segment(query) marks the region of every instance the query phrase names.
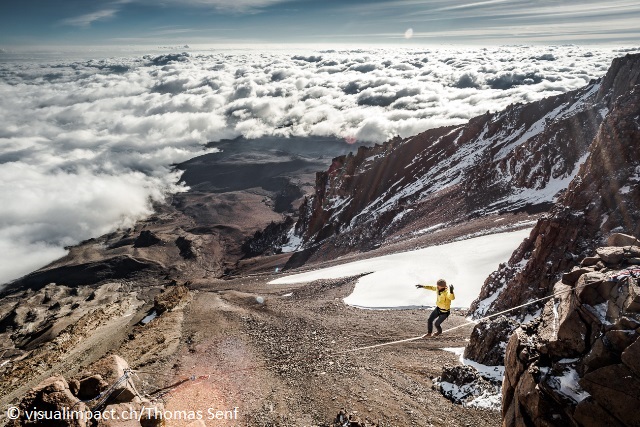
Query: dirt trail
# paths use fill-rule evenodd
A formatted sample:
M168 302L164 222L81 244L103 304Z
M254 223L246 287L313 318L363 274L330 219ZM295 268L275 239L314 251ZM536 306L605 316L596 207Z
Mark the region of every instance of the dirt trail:
M459 363L455 355L441 348L464 346L471 328L461 328L438 339L426 340L353 353L341 353L348 349L423 334L428 310L371 311L347 307L341 300L353 290L355 279L325 280L298 286L277 287L267 284L267 278L224 282L226 290L216 290L221 284L201 284L192 290L193 300L185 310L180 348L165 364L163 375L175 375L164 379L166 385L183 378L195 377L164 396L166 408L172 411L200 411L207 417L209 409L227 411L238 408L238 420L205 420L205 425L285 425L289 426L328 425L342 406L382 425L408 426L499 426L500 418L497 412L465 408L452 404L432 387L432 378L440 375L442 365ZM465 323L464 316L452 315L447 322L449 326ZM167 425L186 426L188 422L172 419Z

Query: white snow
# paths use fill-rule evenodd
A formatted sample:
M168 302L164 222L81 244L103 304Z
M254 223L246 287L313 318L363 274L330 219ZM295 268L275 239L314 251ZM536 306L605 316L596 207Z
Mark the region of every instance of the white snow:
M452 302L454 307L468 307L477 296L487 276L510 257L513 251L531 231L526 229L512 232L494 234L422 249L352 262L341 265L283 277L273 280L270 284L285 284L304 283L322 279L333 279L371 273L359 279L352 294L343 300L346 304L363 308L405 308L422 306L435 304L435 293L414 287L418 284L434 284L438 278L443 278L455 286L456 299Z
M483 390L474 383L466 384L461 387L451 383L443 381L438 383L445 394L462 402L463 406L487 409L499 410L501 407L501 387L497 385L491 390ZM471 366L477 370L482 377L495 383L501 383L504 376L504 366L491 366L483 365L469 359L463 359L464 347L452 347L450 348L442 348L442 350L451 352L457 355L462 364ZM475 395L470 401L468 398Z
M146 325L146 324L150 322L157 317L157 313L155 310L151 312L151 313L141 320L141 323Z
M457 401L462 403L463 407L468 407L485 409L500 410L501 406L501 394L498 386L492 392L487 390L485 391L480 390L474 383L467 384L460 387L452 383L443 381L438 383L445 395L449 396ZM470 396L472 396L478 392L482 393L470 400L465 400Z
M439 223L432 226L421 229L412 233L415 235L420 235L433 231L441 231L439 230L447 224L445 223Z
M464 358L463 355L465 347L452 347L450 348L442 348L442 350L454 353L458 356L460 361L463 365L467 365L472 367L476 369L482 377L488 380L496 382L502 382L504 375L505 366L492 366L481 364L473 360Z
M535 312L536 313L531 314L527 314L524 318L521 323L524 324L525 324L533 320L538 318L541 315L542 311L542 307Z
M299 249L303 242L301 237L297 236L295 233L295 227L292 227L288 234L288 243L281 248L282 252L285 253L293 252Z
M578 382L580 378L576 370L571 367L565 367L562 376L550 376L545 379L549 386L554 389L559 393L577 403L578 403L591 395L581 388ZM549 368L541 368L540 369L546 376L550 372Z
M603 303L593 306L586 304L584 305L586 309L590 311L597 316L600 321L603 325L609 325L612 323L607 320L608 302L603 302Z
M566 189L578 173L581 165L585 162L590 152L585 152L576 163L574 170L570 173L556 178L551 177L543 188L535 189L524 188L514 189L514 192L508 196L498 201L491 204L490 207L495 207L502 206L506 204L512 206L521 206L527 204L534 204L546 202L554 202L559 192Z

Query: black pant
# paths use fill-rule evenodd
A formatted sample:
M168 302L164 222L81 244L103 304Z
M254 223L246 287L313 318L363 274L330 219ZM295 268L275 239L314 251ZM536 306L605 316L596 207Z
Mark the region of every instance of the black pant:
M433 329L433 321L437 318L435 322L436 329L439 334L442 333L441 323L450 315L449 311L442 310L438 307L436 307L431 314L428 320L428 333L431 334Z

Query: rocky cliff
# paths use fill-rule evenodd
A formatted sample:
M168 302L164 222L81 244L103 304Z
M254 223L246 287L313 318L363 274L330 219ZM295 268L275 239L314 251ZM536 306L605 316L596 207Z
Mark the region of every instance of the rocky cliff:
M577 265L578 261L590 255L612 231L637 235L640 231L640 154L640 86L634 85L630 91L628 77L633 84L638 83L638 71L640 67L640 57L636 55L617 60L604 81L612 81L614 85L607 90L600 90L598 97L609 104L611 110L600 127L591 147L589 156L575 178L550 212L538 221L530 235L514 253L509 261L487 279L479 297L472 306L475 317L480 317L522 304L549 294L563 271ZM481 333L472 335L470 349L483 345L499 345L496 341ZM534 304L514 314L521 319L539 314L540 304ZM486 363L481 354L472 350L467 356ZM613 99L618 92L625 94ZM615 72L619 73L617 77L610 76Z
M640 291L637 281L640 276L640 248L638 240L629 236L615 234L609 243L617 246L598 248L596 256L582 259L583 266L566 273L553 287L554 297L546 302L540 317L518 328L509 340L505 358L505 374L502 391L503 405L503 426L540 426L565 425L591 427L606 425L613 426L640 426L640 416L637 410L640 404Z
M625 93L637 82L639 55L617 59L605 77L599 81L593 81L582 89L523 105L513 105L500 112L476 117L464 125L433 129L407 139L397 138L371 148L359 148L356 153L335 158L327 172L317 173L314 192L303 204L293 234L302 240L301 248L344 248L341 252L374 247L391 234L419 222L422 227L458 223L492 212L547 211L562 191L567 188L587 155L598 130L618 95Z

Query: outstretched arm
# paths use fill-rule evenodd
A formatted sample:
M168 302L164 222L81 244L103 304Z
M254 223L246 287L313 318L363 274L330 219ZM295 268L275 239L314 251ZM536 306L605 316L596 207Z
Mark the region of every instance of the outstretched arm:
M421 289L419 288L435 291L438 289L434 286L424 285L416 285L416 288Z

